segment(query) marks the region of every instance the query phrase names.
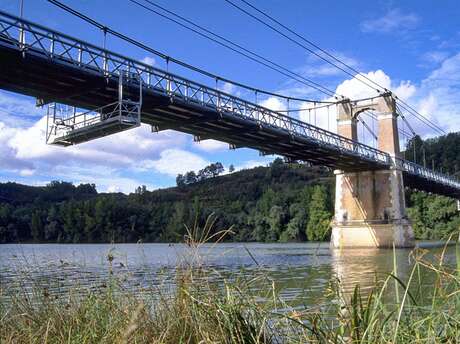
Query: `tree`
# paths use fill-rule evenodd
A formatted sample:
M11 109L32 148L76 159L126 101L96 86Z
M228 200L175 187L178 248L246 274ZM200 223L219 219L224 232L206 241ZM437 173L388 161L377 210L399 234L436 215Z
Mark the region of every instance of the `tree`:
M152 191L140 185L130 196L121 193L97 194L94 184L82 184L76 187L71 183L55 181L44 187L28 186L15 183L0 183L0 243L36 241L51 242L135 242L139 239L148 242L178 241L183 239L184 224L193 225L196 216L201 224L209 213L215 213L217 218L215 229L232 228L233 234L226 235L226 240L287 241L328 240L329 224L333 211L334 184L332 174L324 169L297 164L287 164L277 158L269 167L257 167L188 187L197 181L196 172L190 171L182 176L186 185L180 188L168 188ZM421 192L407 191L408 212L417 239L444 239L460 229L460 216L454 200ZM442 167L444 172L453 173L460 168L460 133L452 133L438 138L425 140L427 166L433 158L437 171ZM217 162L201 172L203 178L211 178L222 172ZM419 143L415 143L417 153L420 159Z
M423 164L424 160L423 153L424 146L424 142L423 141L419 135L416 135L413 137L407 142L405 151L403 152L405 159L421 164Z
M185 177L181 174L178 174L176 178L176 185L179 187L185 186L186 185L186 181Z
M415 191L410 194L410 206L407 211L413 227L416 238L423 239L446 239L452 233L459 230L458 223L460 220L460 216L456 208L456 201L446 197L431 195L421 192Z
M210 165L210 171L212 175L212 177L215 177L219 175L224 172L225 169L224 168L222 164L223 163L217 162L215 163Z
M190 171L185 174L185 183L188 184L192 184L197 182L197 176L194 171Z
M97 193L96 186L93 182L93 184L86 183L88 184L81 184L76 187L76 190L78 194L85 195L96 195Z
M286 215L282 207L275 205L270 210L268 218L269 230L266 236L266 240L273 241L277 241L279 238L281 232L283 232L284 228L285 221Z
M55 241L57 237L57 235L61 228L59 222L59 215L56 206L52 206L48 211L48 215L46 219L46 224L44 230L44 240L47 241Z
M284 242L293 241L304 241L306 238L305 231L307 223L307 213L305 209L306 204L294 203L289 208L289 214L290 220L287 225L285 231L283 231L280 237L280 241Z
M307 226L307 237L309 241L313 241L324 240L328 238L330 229L330 224L332 215L327 209L327 196L326 191L324 186L320 185L315 185L309 207L309 218Z
M222 164L223 163L218 162L210 164L203 169L199 171L197 180L198 179L200 181L205 180L209 178L215 177L224 172L224 168Z
M138 195L144 195L147 191L147 189L145 185L141 185L143 186L138 186L135 190L135 194Z
M43 232L43 226L41 218L40 213L39 211L35 211L32 215L30 228L31 226L31 231L32 237L35 242L37 242L41 241L42 236Z

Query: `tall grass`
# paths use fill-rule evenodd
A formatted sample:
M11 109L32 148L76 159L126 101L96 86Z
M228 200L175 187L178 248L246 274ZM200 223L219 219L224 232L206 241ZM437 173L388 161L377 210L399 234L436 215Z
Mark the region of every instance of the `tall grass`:
M72 289L57 298L45 289L35 288L31 292L22 292L12 296L0 306L0 343L407 343L460 343L460 269L445 266L443 253L436 264L426 258L426 251L414 250L411 257L415 262L406 282L402 281L395 271L365 296L357 285L353 293L348 296L340 291L340 282L333 283L328 296L338 301L322 307L291 308L279 296L275 281L262 273L257 273L253 278L226 280L219 284L214 283L211 274L218 273L205 268L198 253L199 246L210 240L219 242L227 231L212 232L213 220L209 218L202 228L197 224L189 230L185 240L191 251L176 268L175 289L171 293L158 288L148 293L138 294L123 287L117 274L110 275L107 288L89 291ZM429 295L422 293L422 276L429 272L435 276L435 282ZM384 301L384 296L390 293L399 297L391 302ZM109 267L113 258L108 255Z

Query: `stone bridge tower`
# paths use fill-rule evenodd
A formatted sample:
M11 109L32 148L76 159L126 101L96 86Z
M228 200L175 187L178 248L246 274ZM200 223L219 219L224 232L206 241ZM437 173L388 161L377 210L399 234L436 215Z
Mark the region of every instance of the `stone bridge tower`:
M335 248L360 247L373 247L377 248L390 247L410 247L414 245L413 231L405 211L405 200L402 173L396 166L395 160L400 154L397 124L396 101L389 92L377 98L355 102L348 101L339 105L337 117L338 134L351 139L357 141L357 114L367 110L373 110L377 114L378 124L378 149L389 153L393 161L392 167L388 170L381 170L357 172L344 172L339 170L335 170L336 180L335 215L332 228L331 246Z

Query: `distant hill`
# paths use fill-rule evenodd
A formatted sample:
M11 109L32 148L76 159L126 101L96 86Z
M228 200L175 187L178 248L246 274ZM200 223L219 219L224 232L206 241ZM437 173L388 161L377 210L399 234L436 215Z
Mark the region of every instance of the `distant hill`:
M81 184L75 187L72 183L64 182L54 181L46 186L32 186L20 184L12 182L4 183L0 183L0 202L5 202L16 206L40 202L59 202L71 199L87 199L97 195L97 192L94 184Z
M201 223L213 212L216 219L214 230L232 228L233 234L228 236L228 240L255 240L259 241L286 240L306 240L307 215L310 199L315 192L324 199L324 209L331 216L333 205L333 179L330 171L322 168L296 164L288 165L278 159L268 167L258 167L215 177L184 186L148 191L140 187L133 194L97 194L94 185L75 186L65 182L53 182L47 186L40 187L28 186L15 183L0 183L0 242L133 242L140 240L148 242L165 242L182 240L186 232L185 225L192 226L197 219Z
M285 164L281 159L277 159L269 166L249 169L218 176L203 169L204 178L185 183L186 176L178 176L179 186L152 191L139 187L131 195L97 193L94 185L86 184L75 186L70 183L55 181L46 186L30 186L13 183L0 183L0 243L11 242L138 242L173 242L182 240L187 233L185 225L192 229L195 222L202 224L212 212L215 216L214 231L231 228L232 232L225 240L244 241L287 241L328 240L330 231L324 220L333 217L334 179L332 172L326 169L299 164ZM454 231L460 231L460 217L454 201L443 197L407 191L406 198L417 239L444 238ZM415 148L416 161L420 164L420 158L432 159L436 167L452 174L459 173L460 159L460 132L423 142L418 138L411 141L406 150L406 159Z

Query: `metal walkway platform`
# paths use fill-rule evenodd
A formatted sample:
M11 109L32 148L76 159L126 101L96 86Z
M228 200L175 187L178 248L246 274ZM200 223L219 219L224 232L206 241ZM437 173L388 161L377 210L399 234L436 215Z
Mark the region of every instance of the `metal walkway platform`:
M87 112L73 115L64 119L56 119L51 127L47 131L47 142L51 144L66 146L82 143L98 138L113 134L129 129L140 126L140 120L139 116L130 115L131 112L126 113L122 112L117 108L132 107L138 108L138 104L114 103L105 107L114 107L113 111L108 113L101 111L95 115L94 112ZM52 115L48 114L49 118Z
M124 76L128 73L120 73L118 81L118 101L106 105L92 111L77 113L77 108L53 103L48 106L46 135L47 143L52 144L66 146L86 142L98 138L117 133L128 129L140 126L141 122L142 92L142 80L135 77L129 79L137 80L139 87L139 95L136 101L129 99L123 99L124 95Z

